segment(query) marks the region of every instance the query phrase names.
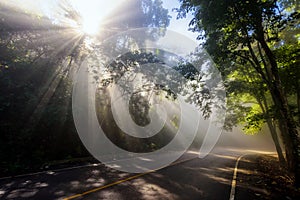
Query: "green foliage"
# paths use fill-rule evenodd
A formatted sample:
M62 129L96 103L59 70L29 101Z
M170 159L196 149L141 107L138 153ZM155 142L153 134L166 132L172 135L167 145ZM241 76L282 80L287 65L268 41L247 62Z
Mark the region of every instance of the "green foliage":
M255 105L251 107L250 111L246 114L245 119L245 124L243 128L246 134L252 134L250 135L256 134L261 130L263 125L265 122L264 116L262 113L261 107L259 105Z
M111 21L109 25L110 26L122 28L135 28L146 27L165 28L169 26L171 16L168 15L168 10L162 7L163 3L161 0L128 0L123 6L111 13L112 14L108 17ZM120 13L127 13L122 15L120 18Z
M197 1L181 0L181 7L177 9L178 13L178 17L184 17L188 11L193 13L194 17L190 24L193 31L199 32L199 39L205 39L203 45L213 58L222 74L227 80L227 93L236 98L238 94L243 94L247 93L253 97L258 99L273 87L271 82L275 81L278 82L271 73L275 73L278 69L286 92L291 95L296 93L299 87L299 70L296 69L299 65L299 43L295 34L299 33L299 20L298 3L291 1L273 1L265 0L245 1L201 0ZM265 40L271 46L279 66L277 70L266 53L267 49L261 50ZM230 107L231 111L236 112L238 111L231 106L237 106L238 110L245 111L244 106L239 106L234 102ZM234 119L242 117L229 117L231 122L227 124L229 129L229 124L233 125L240 120ZM246 102L239 98L240 104L245 104ZM271 72L271 68L276 71Z
M86 36L80 33L68 24L55 24L49 19L44 16L40 16L7 7L0 2L0 113L0 128L1 132L0 139L0 176L34 170L38 170L46 163L56 160L88 156L89 154L79 139L73 120L71 104L72 77L83 60L90 51L86 46L85 42ZM168 11L162 7L162 0L145 0L143 1L131 1L129 10L136 14L136 18L125 18L115 15L108 26L116 28L120 31L124 30L124 25L128 28L139 27L143 26L164 28L169 25L169 18ZM61 21L73 21L80 26L82 18L67 1L61 1L61 13L58 13ZM146 150L158 148L160 138L154 138L154 142L144 143L132 142L136 150ZM125 143L121 134L115 141L121 146ZM141 23L137 23L136 19L142 19Z

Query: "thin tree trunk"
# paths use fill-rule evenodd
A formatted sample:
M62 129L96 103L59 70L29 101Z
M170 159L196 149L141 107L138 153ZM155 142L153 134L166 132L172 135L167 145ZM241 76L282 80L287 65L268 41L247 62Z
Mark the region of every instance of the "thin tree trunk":
M283 154L282 149L280 145L279 139L278 136L275 125L272 121L271 119L267 119L267 123L270 130L271 135L275 145L279 160L281 166L285 166L286 165L286 161Z
M272 121L272 119L269 112L269 106L265 96L263 85L261 85L261 89L257 91L254 91L253 93L258 103L262 110L262 111L266 118L267 124L269 129L278 155L279 161L282 166L286 165L286 161L283 154L281 146L279 142L278 134L277 133L275 124ZM267 67L267 64L263 58L263 56L259 45L258 43L259 52L262 59L265 67ZM248 71L245 73L251 75L251 74L248 68L246 71ZM251 78L253 79L252 82L254 79L253 75ZM244 77L247 78L247 77L248 76Z
M270 131L271 135L272 138L278 155L279 161L281 166L285 166L286 165L286 161L284 157L277 133L275 124L272 120L269 112L268 109L269 106L265 97L264 94L261 95L262 99L262 103L258 98L258 102L260 106L261 107L263 112L266 116L266 121Z
M281 81L279 76L277 63L273 53L267 44L264 38L262 36L259 41L261 44L264 51L270 62L271 67L272 79L272 85L268 86L270 87L271 95L279 115L279 122L281 131L285 145L286 151L287 161L289 170L294 173L295 177L295 184L300 186L300 160L299 156L300 148L300 143L297 130L296 128L296 124L289 110L287 101L286 96L283 90L281 85Z

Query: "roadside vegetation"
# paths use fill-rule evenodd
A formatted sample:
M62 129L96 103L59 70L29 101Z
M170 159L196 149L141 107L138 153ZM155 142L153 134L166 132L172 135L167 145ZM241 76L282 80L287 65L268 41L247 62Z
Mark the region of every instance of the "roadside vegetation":
M277 151L280 165L291 175L293 184L300 185L300 139L299 135L300 115L300 12L299 1L295 0L179 0L181 6L175 9L178 13L178 18L184 18L188 13L194 17L186 26L198 34L198 38L201 42L200 47L205 48L216 64L223 77L227 96L227 114L224 128L230 130L235 126L242 126L246 134L257 134L264 125L268 126ZM101 53L101 49L95 44L91 44L87 34L80 31L83 24L81 13L77 11L66 1L61 1L59 12L61 18L66 24L55 21L44 15L31 13L0 3L0 128L0 176L38 170L47 163L57 160L69 160L73 158L81 158L90 156L78 137L72 115L72 81L77 69L87 56L93 54L97 57L95 49ZM170 17L161 0L131 0L126 6L115 10L108 18L112 19L103 29L100 40L113 34L133 28L144 27L156 27L162 30L152 34L157 38L165 34L164 29L169 26ZM105 89L99 90L97 101L98 116L106 119L102 125L107 130L109 138L116 144L125 149L129 149L134 152L145 152L159 149L171 140L168 130L164 129L166 137L156 137L148 141L127 138L112 121L112 115L106 98L102 98L106 93ZM131 100L131 114L136 123L142 125L149 123L148 115L150 107L145 96L136 94ZM117 79L123 73L129 69L119 66L117 60L107 71L114 75L100 81L103 87ZM131 52L125 59L126 63L134 63L133 59L143 62L159 62L152 54ZM210 107L201 103L210 99L209 94L202 89L198 97L192 100L199 105L204 114L209 117ZM196 75L188 62L182 62L177 69L181 74L193 79ZM176 95L166 89L162 90L172 99L176 99ZM125 10L134 10L133 15L120 15ZM195 52L192 56L194 60L199 59L201 53ZM102 78L95 76L95 82Z

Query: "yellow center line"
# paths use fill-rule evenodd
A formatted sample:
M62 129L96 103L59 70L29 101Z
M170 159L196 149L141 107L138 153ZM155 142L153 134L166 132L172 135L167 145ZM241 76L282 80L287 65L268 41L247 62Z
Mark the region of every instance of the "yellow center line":
M144 173L138 174L134 176L129 177L115 182L90 190L89 190L85 192L68 197L67 197L62 200L69 200L84 196L85 195L99 191L106 188L111 187L115 185L121 184L121 183L132 180L145 175L151 173L158 171L159 169L155 169L157 170L151 170ZM168 167L172 166L189 161L195 159L195 157L193 158L188 159L181 161L175 162L167 166ZM198 158L197 156L196 158ZM161 169L163 168L159 168Z

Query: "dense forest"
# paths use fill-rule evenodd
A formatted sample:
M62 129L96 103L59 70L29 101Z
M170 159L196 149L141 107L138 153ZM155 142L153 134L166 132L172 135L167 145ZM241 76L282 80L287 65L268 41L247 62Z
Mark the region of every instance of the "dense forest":
M235 126L242 126L245 133L256 134L262 129L263 125L267 125L273 139L281 165L287 167L295 176L295 183L300 184L300 139L299 135L300 117L300 24L300 11L299 2L295 0L196 0L179 0L181 6L175 9L181 19L192 13L193 19L186 26L198 34L198 38L201 42L198 50L191 55L191 60L195 61L200 60L202 47L207 51L215 63L223 78L227 97L227 113L224 129L230 130ZM78 68L88 55L100 59L102 50L98 43L92 43L89 35L77 30L82 24L81 15L66 1L61 1L58 14L63 22L57 22L46 16L32 13L0 3L0 128L0 168L1 176L39 170L55 160L89 157L90 155L81 142L74 124L72 112L72 82ZM160 57L150 53L133 51L109 65L106 72L112 74L107 78L95 76L95 82L101 79L97 97L97 105L98 117L105 120L100 123L108 133L107 137L120 147L135 152L146 152L161 148L172 139L169 128L165 127L158 136L146 140L129 137L120 130L114 122L110 106L107 102L109 98L105 87L119 78L122 74L130 69L123 66L146 62L161 63ZM109 22L105 24L101 34L94 40L101 41L107 37L130 29L144 27L160 28L136 42L145 42L145 38L154 40L165 34L165 28L169 27L170 17L161 0L130 0L125 6L119 7L108 16ZM130 99L130 110L133 120L142 127L150 122L148 116L150 108L146 95L137 94ZM202 86L200 78L194 92L191 102L198 104L203 114L209 117L210 109L208 101L211 97ZM181 61L176 70L187 78L193 80L201 75L194 71L189 62ZM155 91L162 90L166 98L176 100L176 94L155 84ZM135 11L130 15L117 16L125 10ZM175 128L179 118L175 116L172 122ZM106 46L106 52L113 46Z
M178 10L178 18L183 17L190 12L194 17L190 23L191 30L199 33L198 38L204 40L203 46L213 58L225 80L227 96L227 119L225 127L230 128L237 124L242 124L246 133L255 134L260 130L263 124L267 124L276 147L280 162L283 166L287 166L295 176L296 184L300 179L300 159L299 118L300 110L299 63L300 59L299 38L299 16L299 1L280 0L226 1L219 0L201 1L180 0L181 6ZM280 144L279 138L283 140L283 148Z
M72 113L72 82L77 69L87 55L97 56L86 42L89 36L77 30L81 25L81 16L68 1L60 1L58 12L63 23L55 23L49 17L27 12L23 10L1 3L0 12L0 79L1 83L0 112L0 128L1 132L0 149L1 164L0 166L1 176L39 170L58 160L65 160L76 158L91 157L81 142L75 128ZM167 10L163 8L161 1L131 1L126 5L128 10L135 10L133 14L122 18L112 17L111 23L106 26L111 28L102 34L99 40L126 29L141 27L159 27L163 28L168 26L170 17ZM155 138L151 141L139 141L125 142L120 139L124 136L111 119L111 112L107 111L110 105L100 104L104 98L98 97L99 116L105 114L106 120L102 125L111 135L112 141L126 149L130 147L132 151L150 151L160 144L165 144L171 137L166 135L166 139ZM118 13L124 7L115 9L114 13ZM75 22L76 26L70 26L69 21Z

